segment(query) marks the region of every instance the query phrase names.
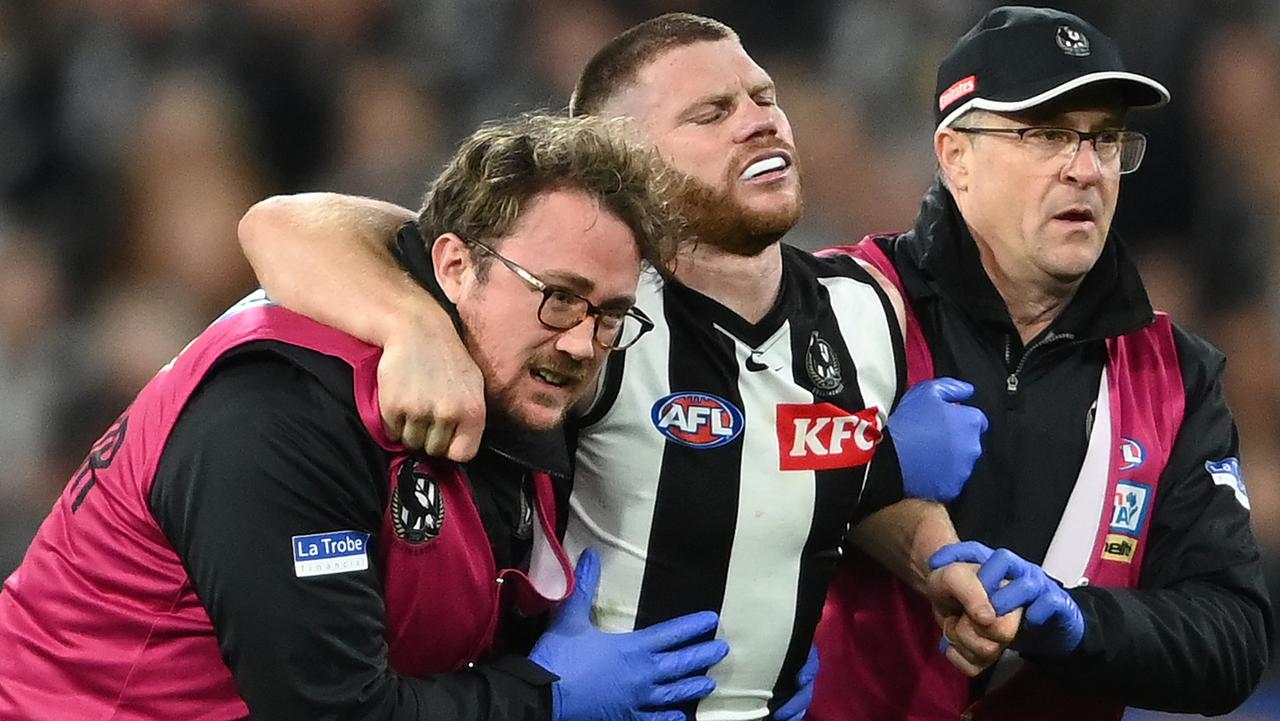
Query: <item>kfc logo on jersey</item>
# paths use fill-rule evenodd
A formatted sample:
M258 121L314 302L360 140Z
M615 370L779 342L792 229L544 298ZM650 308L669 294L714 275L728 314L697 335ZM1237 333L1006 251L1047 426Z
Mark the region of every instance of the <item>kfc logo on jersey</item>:
M1121 464L1118 470L1123 471L1133 470L1141 466L1145 459L1145 450L1141 443L1131 438L1122 437L1119 448Z
M744 427L744 417L742 412L727 400L711 394L695 392L680 392L668 395L655 402L651 409L651 419L656 429L669 439L686 446L702 449L710 449L730 443L740 435Z
M1117 482L1113 500L1113 511L1110 527L1111 533L1127 535L1135 538L1141 535L1150 504L1151 489L1149 485L1128 481Z
M809 404L777 404L777 432L781 470L825 470L860 466L869 462L882 435L883 428L878 409L873 407L850 413L831 403Z

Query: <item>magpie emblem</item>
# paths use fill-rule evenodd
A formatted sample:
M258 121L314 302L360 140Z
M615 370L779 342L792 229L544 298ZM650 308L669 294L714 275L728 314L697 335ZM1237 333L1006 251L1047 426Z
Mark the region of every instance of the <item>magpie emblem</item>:
M402 463L397 473L396 487L391 500L391 515L393 528L398 537L411 544L420 544L428 542L439 536L445 519L445 507L444 498L437 481L416 461L410 459Z
M1079 31L1066 25L1058 26L1055 37L1058 47L1067 55L1075 57L1084 57L1090 55L1090 46L1087 37Z
M817 393L821 395L834 395L842 391L844 387L839 360L832 346L814 330L811 335L805 358L805 365L806 371Z

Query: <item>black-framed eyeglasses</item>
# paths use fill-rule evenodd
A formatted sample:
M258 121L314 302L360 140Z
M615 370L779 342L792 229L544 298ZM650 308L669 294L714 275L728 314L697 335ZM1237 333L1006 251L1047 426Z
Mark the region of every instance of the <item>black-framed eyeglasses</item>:
M547 284L526 269L502 255L484 243L464 238L463 240L498 260L533 290L543 295L537 314L539 321L549 329L563 331L573 329L589 316L594 318L593 340L601 348L610 351L626 349L655 327L653 321L638 308L616 309L600 308L585 298L563 287Z
M1017 128L965 127L954 127L955 132L974 134L999 134L1016 135L1021 142L1045 161L1061 157L1068 163L1074 160L1083 142L1090 141L1104 170L1126 175L1138 169L1145 154L1147 139L1143 133L1130 130L1109 129L1092 132L1080 131L1068 128L1034 126Z

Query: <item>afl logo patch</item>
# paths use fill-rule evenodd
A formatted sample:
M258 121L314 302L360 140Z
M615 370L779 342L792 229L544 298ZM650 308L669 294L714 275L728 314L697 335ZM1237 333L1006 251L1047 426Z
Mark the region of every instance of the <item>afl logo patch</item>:
M417 461L409 459L400 465L397 475L396 487L391 500L391 517L394 530L398 537L411 544L427 543L439 536L445 519L445 509L444 498L438 484Z
M1064 54L1076 57L1084 57L1090 55L1090 46L1087 37L1079 31L1063 24L1057 28L1055 38L1058 46Z
M840 363L832 346L815 331L811 335L805 358L805 365L806 371L816 391L821 395L833 395L839 393L844 388Z
M1137 469L1143 465L1145 458L1145 450L1142 444L1136 440L1126 437L1122 437L1120 441L1120 458L1121 464L1118 470L1123 471L1127 471Z
M655 402L651 409L651 420L657 430L669 439L686 446L703 449L715 448L730 443L740 435L744 427L744 414L731 403L715 395L695 392L681 392L667 395Z

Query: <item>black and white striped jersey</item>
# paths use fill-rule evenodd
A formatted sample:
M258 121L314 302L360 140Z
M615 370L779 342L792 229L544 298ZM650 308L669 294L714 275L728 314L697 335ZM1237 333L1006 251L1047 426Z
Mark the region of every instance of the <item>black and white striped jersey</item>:
M565 546L575 555L590 545L602 554L602 578L595 604L596 621L607 631L628 631L705 608L722 614L718 635L730 641L730 656L710 671L718 690L696 708L697 720L723 721L762 718L794 692L794 677L806 657L843 536L852 521L902 497L901 477L886 434L875 463L868 463L889 413L905 386L905 362L900 326L887 294L861 266L848 257L819 258L783 245L782 291L774 308L755 325L695 290L645 274L637 304L654 319L657 328L629 350L611 357L594 407L581 419Z

